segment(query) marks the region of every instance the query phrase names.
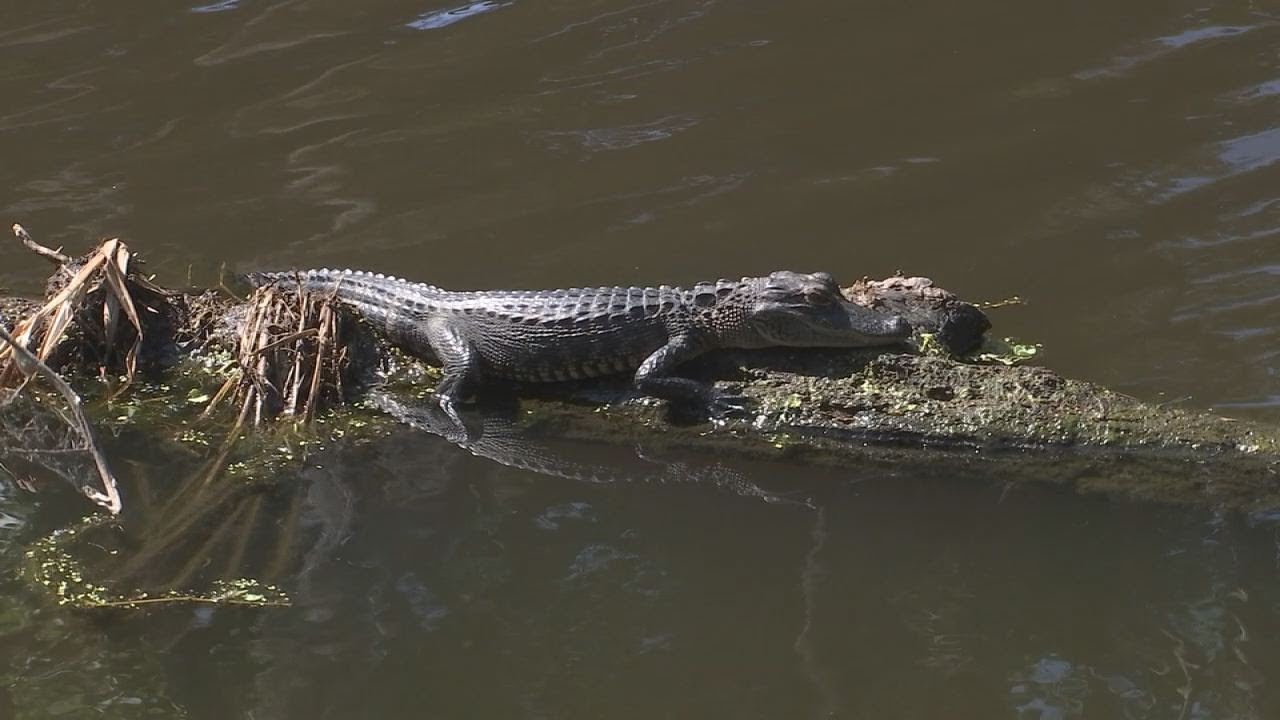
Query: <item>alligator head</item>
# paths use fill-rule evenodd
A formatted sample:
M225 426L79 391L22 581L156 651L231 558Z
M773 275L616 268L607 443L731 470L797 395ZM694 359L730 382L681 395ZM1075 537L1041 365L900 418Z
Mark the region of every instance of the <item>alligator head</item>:
M746 319L751 328L765 341L773 345L795 347L856 347L892 344L907 339L913 328L901 317L872 310L848 301L831 275L822 272L810 274L779 270L764 278Z

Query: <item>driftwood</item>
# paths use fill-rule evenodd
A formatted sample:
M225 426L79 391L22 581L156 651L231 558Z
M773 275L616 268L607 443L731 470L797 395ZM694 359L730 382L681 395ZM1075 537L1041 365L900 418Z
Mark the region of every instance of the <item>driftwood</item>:
M790 456L818 462L860 461L926 468L948 463L987 463L995 476L1073 482L1078 488L1185 502L1208 502L1238 507L1280 506L1274 479L1280 456L1280 429L1149 405L1090 384L1065 379L1043 368L977 362L955 356L979 357L988 320L980 310L920 277L860 281L845 292L854 302L904 315L918 331L915 351L898 348L849 351L785 350L716 353L681 370L751 398L751 412L714 427L702 419L673 417L664 404L636 398L625 379L573 385L531 386L517 390L528 402L527 431L629 444L638 438L693 448ZM15 336L65 376L111 378L110 392L121 392L136 374L205 374L204 416L227 412L234 419L229 439L246 427L284 418L305 422L324 409L350 401L385 367L412 368L331 299L283 289L258 289L243 300L225 292L172 292L149 282L123 244L111 239L83 259L47 256L58 264L44 306L0 297L0 325L12 324ZM21 381L12 355L0 354L0 382ZM417 390L432 376L413 371Z

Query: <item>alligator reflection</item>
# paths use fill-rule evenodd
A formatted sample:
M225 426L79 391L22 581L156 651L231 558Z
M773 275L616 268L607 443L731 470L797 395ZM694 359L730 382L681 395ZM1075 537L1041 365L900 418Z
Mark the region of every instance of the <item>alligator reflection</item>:
M554 449L549 441L535 437L519 426L514 413L489 410L461 416L467 425L461 427L435 402L425 401L409 403L387 392L374 392L369 397L370 404L408 426L442 438L475 455L509 467L546 476L596 484L686 484L717 488L743 497L757 497L766 502L813 507L811 499L784 495L764 489L747 477L743 472L724 463L705 460L695 461L656 458L638 445L636 451L639 468L623 469L620 462L608 463L593 459L582 443L559 442Z
M477 456L509 467L545 476L592 484L683 485L711 488L743 497L758 498L770 504L786 505L811 511L810 545L800 559L799 608L799 631L793 643L802 670L817 693L826 717L835 710L839 696L830 679L830 673L822 668L814 640L817 590L826 571L819 558L827 538L827 512L812 497L796 495L794 489L788 496L762 488L740 469L704 456L696 460L657 459L637 446L636 462L607 464L591 460L584 444L561 442L554 450L547 440L535 438L517 424L514 413L488 411L462 415L465 426L460 427L438 404L429 400L410 403L382 391L370 394L369 403L408 426L445 439ZM582 510L574 507L544 513L538 520L543 527L552 526L561 515L573 516Z

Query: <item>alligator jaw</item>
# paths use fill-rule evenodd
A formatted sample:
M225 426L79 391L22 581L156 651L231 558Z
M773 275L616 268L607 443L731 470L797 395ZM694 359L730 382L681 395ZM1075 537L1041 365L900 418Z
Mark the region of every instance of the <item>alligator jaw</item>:
M836 331L851 340L850 346L858 347L894 344L906 340L912 335L913 329L910 323L900 316L885 313L869 309L851 302L846 302L843 309L848 323L847 329L841 328Z

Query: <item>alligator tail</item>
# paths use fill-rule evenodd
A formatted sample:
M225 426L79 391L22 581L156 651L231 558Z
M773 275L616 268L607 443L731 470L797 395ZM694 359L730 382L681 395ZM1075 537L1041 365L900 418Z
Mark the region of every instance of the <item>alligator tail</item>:
M275 286L285 289L298 289L321 295L330 294L352 308L364 319L388 328L425 311L431 297L442 292L439 288L422 283L417 283L385 275L352 270L315 269L302 271L249 273L245 277L254 287Z

